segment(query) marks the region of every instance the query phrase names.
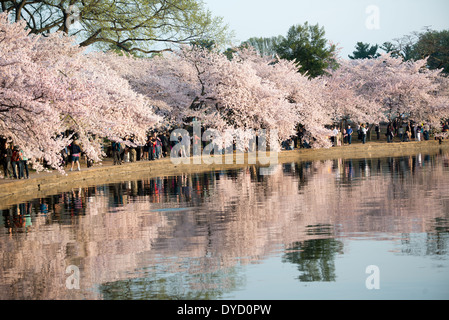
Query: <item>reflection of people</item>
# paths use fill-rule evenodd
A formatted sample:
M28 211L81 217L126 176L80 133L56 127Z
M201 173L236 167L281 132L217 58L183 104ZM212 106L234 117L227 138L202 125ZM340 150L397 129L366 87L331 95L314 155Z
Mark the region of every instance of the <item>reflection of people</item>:
M24 222L25 232L27 232L31 231L32 224L31 213L31 203L24 203L22 207L22 213L24 220Z
M46 215L48 212L48 206L44 201L44 199L40 199L40 203L39 207L40 209L40 213Z
M9 234L13 233L12 232L13 226L11 214L11 209L6 209L8 210L3 210L2 217L3 215L4 227L7 229Z

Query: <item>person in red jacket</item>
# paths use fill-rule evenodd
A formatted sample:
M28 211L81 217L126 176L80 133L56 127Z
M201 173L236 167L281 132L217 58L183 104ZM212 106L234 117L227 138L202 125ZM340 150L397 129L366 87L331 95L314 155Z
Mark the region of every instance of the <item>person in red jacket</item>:
M15 146L13 151L11 161L12 163L13 175L15 179L20 179L23 177L22 162L22 158L23 156L21 151L18 146Z

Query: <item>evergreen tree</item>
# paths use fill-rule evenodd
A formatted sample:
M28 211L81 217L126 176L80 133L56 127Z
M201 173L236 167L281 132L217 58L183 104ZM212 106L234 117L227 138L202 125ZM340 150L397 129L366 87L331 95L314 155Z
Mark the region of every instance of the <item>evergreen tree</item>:
M377 44L372 46L371 47L369 43L358 42L356 46L356 50L354 51L352 57L350 54L349 57L351 59L370 59L379 57L381 55L380 54L376 52L378 51L379 47Z
M307 21L304 25L295 25L290 28L286 36L276 47L276 51L280 58L292 61L296 61L298 64L299 73L306 74L312 78L326 74L326 70L334 64L335 60L334 56L336 49L335 45L329 44L329 41L325 37L325 32L324 28L318 25L309 25Z

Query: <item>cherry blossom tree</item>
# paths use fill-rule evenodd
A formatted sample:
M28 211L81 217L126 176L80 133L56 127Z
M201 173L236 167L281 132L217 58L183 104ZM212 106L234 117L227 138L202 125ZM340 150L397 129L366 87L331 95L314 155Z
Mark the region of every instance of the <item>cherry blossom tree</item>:
M204 128L215 129L223 135L227 131L232 133L264 129L268 131L276 130L282 140L294 134L296 118L282 92L265 79L259 77L249 63L228 60L224 54L200 48L187 47L175 53L170 53L150 59L140 59L124 57L102 57L108 61L120 60L120 62L108 62L112 67L120 72L133 86L136 91L156 100L163 101L159 105L159 113L165 116L166 120L174 127L186 125L193 119L201 122ZM126 71L121 69L123 65L132 66Z
M269 81L275 85L278 90L280 90L289 103L289 108L294 112L297 117L297 125L302 126L305 130L306 139L311 142L311 145L316 148L326 148L332 146L328 138L332 133L324 127L331 122L331 113L326 108L323 92L323 83L318 79L310 79L309 77L298 72L298 65L294 62L277 57L273 59L259 55L253 50L244 48L237 53L238 58L250 63L260 77Z
M297 72L297 66L292 62L280 59L273 60L267 57L261 57L253 50L244 48L234 52L234 58L230 59L224 54L211 50L195 47L186 47L179 51L148 59L111 55L100 55L99 57L131 83L135 90L163 103L159 103L159 112L169 119L174 126L187 124L183 121L194 118L200 121L204 127L215 129L222 133L226 131L242 136L249 130L259 130L276 131L281 141L296 134L298 124L303 125L314 142L316 147L330 146L328 139L330 132L324 128L329 116L320 98L321 83L311 80Z
M354 84L352 81L352 68L347 68L344 66L333 71L331 76L323 76L316 81L322 81L322 92L323 98L326 108L331 115L332 121L335 125L338 123L341 127L345 127L349 121L360 123L378 123L387 119L382 111L382 105L378 103L373 99L369 99L365 96L357 93L354 89Z
M247 144L255 132L262 131L276 133L278 140L271 148L277 149L280 141L295 135L299 126L305 129L307 138L315 148L331 147L329 136L333 134L325 127L344 120L373 123L404 117L437 125L441 119L449 117L448 79L441 76L441 70L427 70L425 60L404 62L387 54L374 59L339 61L340 67L332 70L327 75L311 79L298 72L297 63L278 58L262 57L252 49L244 48L234 51L232 59L216 50L192 46L150 58L139 58L113 53L85 52L66 35L57 32L46 37L29 34L23 22L9 24L6 14L0 14L0 134L17 144L33 160L36 168L41 171L40 160L62 171L60 151L75 137L62 135L68 131L75 133L88 157L99 162L104 157L101 144L103 138L139 145L144 143L148 129L157 126L180 127L191 124L192 119L200 121L203 127L216 130L221 136L230 138L225 141L225 146L237 138Z
M60 160L58 154L68 142L56 137L63 129L62 120L57 109L64 108L64 101L68 99L71 94L69 81L52 72L44 65L38 63L33 59L36 53L32 50L40 38L29 36L22 24L9 24L6 15L2 14L0 19L0 131L2 135L11 139L16 145L20 146L27 155L35 160L43 158L49 163L57 165Z
M66 37L56 37L49 43L43 43L44 48L38 51L42 52L46 49L52 52L56 51L52 46L64 47L68 50L76 50L74 54L65 51L57 58L53 55L49 62L59 61L61 65L57 69L65 77L78 81L82 86L79 91L82 96L68 111L65 115L65 126L69 129L76 132L86 147L93 137L107 138L116 141L121 140L129 143L126 138L132 138L136 144L145 144L147 131L161 120L153 114L153 102L149 98L134 91L128 82L105 64L95 59L90 54L84 55L80 48L71 46L66 42L70 39ZM84 150L89 156L100 160L100 155L97 151L99 146L97 141L95 148L92 144L90 150Z
M356 110L367 116L367 121L383 121L385 116L388 121L406 117L418 121L433 121L437 104L441 106L443 99L440 94L441 70L430 70L426 68L426 60L407 61L385 54L376 59L362 59L342 62L341 68L332 75L333 81L340 79L340 83L346 83L358 98L363 98L365 103L355 105ZM439 111L444 112L445 107L439 107Z
M43 160L50 166L61 170L61 150L71 142L73 136L65 137L61 134L68 130L76 133L87 156L94 160L100 161L104 155L101 150L100 138L108 138L117 140L133 136L137 143L143 142L147 129L160 120L152 111L152 104L148 97L139 94L132 90L128 82L111 69L83 53L82 49L72 43L74 39L57 33L47 37L31 35L26 31L22 22L10 24L5 14L0 14L0 133L22 149L32 159L37 170L42 170L39 160Z

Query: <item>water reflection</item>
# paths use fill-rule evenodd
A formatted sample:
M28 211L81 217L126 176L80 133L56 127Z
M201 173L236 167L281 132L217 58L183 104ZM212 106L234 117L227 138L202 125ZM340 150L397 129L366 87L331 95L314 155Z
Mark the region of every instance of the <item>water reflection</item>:
M332 238L325 239L313 239L295 243L286 248L286 251L281 261L296 264L299 272L298 280L302 282L325 282L336 281L335 255L339 254L343 254L343 250L344 246L343 242Z
M246 289L245 266L259 264L272 257L296 269L296 274L286 286L299 282L339 282L339 272L336 263L336 257L344 257L349 243L357 239L393 241L396 247L389 250L399 256L424 256L447 260L449 220L449 156L443 152L439 154L380 159L336 160L282 164L272 176L260 176L258 168L250 167L235 171L221 171L172 177L146 178L114 184L75 189L69 192L15 205L1 211L0 223L4 226L0 232L0 299L218 299L231 296L234 292ZM67 265L77 265L81 271L81 290L68 290L65 286Z

